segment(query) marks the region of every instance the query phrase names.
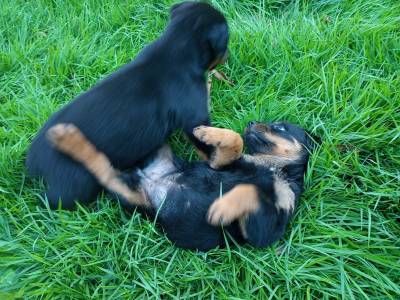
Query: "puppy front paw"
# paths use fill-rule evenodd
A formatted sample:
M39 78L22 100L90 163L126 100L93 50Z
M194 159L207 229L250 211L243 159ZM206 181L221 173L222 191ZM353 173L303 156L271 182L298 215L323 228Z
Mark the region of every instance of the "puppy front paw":
M243 148L243 141L240 135L232 130L212 127L200 126L195 128L193 132L194 136L202 142L215 148L211 156L210 161L210 167L217 169L227 165L231 163L237 159L241 156Z
M215 225L221 224L226 225L242 217L247 214L252 213L256 211L260 208L260 202L257 187L251 184L239 184L232 189L221 197L215 200L208 210L207 219L210 224Z
M222 129L213 127L203 126L199 126L195 128L194 127L193 133L196 138L202 142L208 145L211 145L217 147L220 145L224 137L224 135Z
M229 201L225 201L227 200L223 198L222 199L216 200L210 207L208 211L207 217L208 223L215 226L222 225L228 225L234 221L237 217L235 213L235 211L230 205Z

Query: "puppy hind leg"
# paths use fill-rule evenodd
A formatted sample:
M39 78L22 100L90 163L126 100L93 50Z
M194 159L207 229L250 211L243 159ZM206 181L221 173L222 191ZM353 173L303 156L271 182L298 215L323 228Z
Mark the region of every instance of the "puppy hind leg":
M79 129L72 124L57 124L49 129L47 134L48 138L52 143L55 148L71 157L82 164L99 182L102 185L111 192L119 195L132 205L143 206L150 207L150 203L142 192L131 190L125 182L119 178L119 172L112 167L111 163L104 153L98 151L95 147L82 133Z
M48 188L44 195L51 209L55 209L59 208L65 209L72 210L76 209L76 203L88 204L96 199L97 194L100 190L100 186L94 181L94 179L92 183L86 182L83 187L81 180L77 182L72 179L69 179L68 182L58 182L54 181L50 183Z
M74 202L78 199L73 199L69 196L61 196L61 191L60 193L59 187L54 186L50 186L47 190L44 195L48 203L50 208L53 210L60 208L70 210L74 210L76 207L76 203Z

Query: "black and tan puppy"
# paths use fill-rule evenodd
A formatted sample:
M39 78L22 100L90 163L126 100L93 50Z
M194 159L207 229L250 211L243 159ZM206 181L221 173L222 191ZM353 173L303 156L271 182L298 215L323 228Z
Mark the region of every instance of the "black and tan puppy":
M97 181L84 167L52 148L45 136L48 129L58 123L74 123L96 147L105 153L114 166L120 169L132 168L151 152L159 148L173 131L181 127L200 151L209 156L213 149L194 138L192 131L196 126L209 124L208 99L205 73L223 61L227 55L228 29L226 21L222 14L208 4L192 2L183 2L172 7L170 21L164 33L155 41L143 49L133 61L109 76L88 91L80 95L73 101L50 118L34 139L28 153L26 165L31 175L43 177L49 186L46 195L51 208L56 208L61 198L63 208L74 208L76 199L84 203L95 199L100 187ZM145 200L138 195L132 202L140 205L146 205Z
M118 196L122 204L128 208L132 208L130 198L134 196L134 190L140 192L152 205L144 210L150 216L157 216L157 222L162 226L168 237L180 247L192 249L207 250L225 244L224 232L229 234L238 242L248 242L257 247L265 247L282 237L303 189L303 178L309 157L308 150L311 146L311 141L304 130L294 125L286 123L278 123L266 124L251 122L245 131L244 140L249 153L232 162L242 152L243 141L240 135L230 130L202 126L195 129L194 135L205 143L216 147L216 154L225 159L226 165L219 170L211 169L206 161L186 162L174 156L167 145L160 149L139 168L129 174L122 174L115 170L105 155L97 150L73 125L59 124L49 130L49 137L55 147L82 163L99 181L107 189ZM225 224L224 231L218 224Z

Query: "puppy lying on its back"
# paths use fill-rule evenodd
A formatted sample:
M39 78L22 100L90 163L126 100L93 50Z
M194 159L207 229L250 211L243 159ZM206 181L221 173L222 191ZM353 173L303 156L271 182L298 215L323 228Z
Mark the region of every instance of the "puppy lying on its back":
M157 215L157 220L168 236L177 246L191 249L208 250L217 246L225 246L224 231L229 233L237 242L248 242L257 247L265 247L282 237L303 189L303 179L309 156L307 149L311 147L311 141L303 129L288 123L278 123L266 124L251 122L245 130L244 141L250 155L242 155L239 159L229 163L232 157L236 157L242 150L244 144L240 135L230 130L203 126L194 129L194 135L205 143L216 147L216 154L226 159L227 165L220 170L211 169L205 161L186 162L174 156L167 144L150 157L143 166L129 174L121 174L113 168L105 155L97 150L74 125L59 124L49 130L49 137L55 147L84 165L97 179L100 183L112 193L116 194L123 205L129 208L133 208L129 200L134 190L139 191L151 203L151 207L144 210L151 216ZM223 229L219 226L220 222L225 225Z
M57 208L60 199L64 208L75 208L75 201L88 202L95 199L100 187L97 181L84 167L52 148L45 137L46 130L58 123L72 123L82 131L98 149L105 153L114 166L120 169L132 168L150 153L163 145L169 135L178 128L182 129L202 152L208 155L212 152L212 148L198 141L191 133L196 126L209 124L207 91L205 73L224 60L227 54L228 36L228 29L226 21L222 14L208 4L193 2L183 2L172 7L170 21L164 33L155 41L143 49L133 61L112 74L88 91L80 95L73 101L51 117L34 139L28 153L26 164L31 176L42 176L48 185L46 195L51 208ZM130 201L138 205L150 205L138 194Z

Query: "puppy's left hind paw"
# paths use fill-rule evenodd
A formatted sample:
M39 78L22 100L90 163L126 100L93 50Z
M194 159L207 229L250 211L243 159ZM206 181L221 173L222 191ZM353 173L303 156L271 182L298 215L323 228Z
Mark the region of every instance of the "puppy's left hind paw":
M65 142L65 140L70 138L72 136L70 135L75 135L79 130L75 125L68 123L61 123L51 127L47 132L47 138L51 141L54 146L56 146Z
M95 152L95 150L88 140L87 140L83 134L74 124L66 123L61 123L56 125L55 125L49 129L46 134L49 141L51 142L52 146L64 153L74 156L79 156L84 154L80 153L85 151L82 150L91 150L88 152Z

